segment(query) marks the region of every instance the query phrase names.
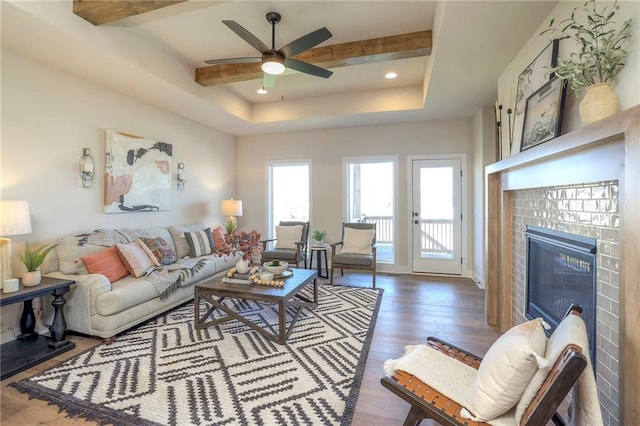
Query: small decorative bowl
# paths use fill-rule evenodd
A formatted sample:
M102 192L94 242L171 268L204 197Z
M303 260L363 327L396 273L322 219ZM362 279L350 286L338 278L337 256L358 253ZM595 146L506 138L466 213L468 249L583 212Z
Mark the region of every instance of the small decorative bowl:
M279 261L280 265L279 266L275 266L271 265L271 262L266 262L263 264L264 268L264 271L267 272L271 273L275 275L280 275L287 269L288 265L288 263L283 261Z
M272 281L274 278L274 274L270 272L261 272L259 275L259 279L265 281Z

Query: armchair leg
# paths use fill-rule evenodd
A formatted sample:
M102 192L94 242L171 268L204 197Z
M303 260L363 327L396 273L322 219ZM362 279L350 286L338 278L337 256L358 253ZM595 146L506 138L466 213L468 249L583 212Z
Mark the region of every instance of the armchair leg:
M330 284L333 284L334 269L332 265L332 267L330 273Z
M422 420L426 418L425 414L421 409L417 407L412 405L411 408L404 421L403 426L416 426L420 424Z

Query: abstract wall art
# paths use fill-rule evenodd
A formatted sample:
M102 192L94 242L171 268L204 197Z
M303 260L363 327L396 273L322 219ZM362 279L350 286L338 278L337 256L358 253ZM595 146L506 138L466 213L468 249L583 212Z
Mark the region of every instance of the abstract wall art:
M106 130L106 137L105 176L104 195L104 213L142 212L147 211L165 211L171 209L171 181L172 159L172 144L139 137L110 130Z

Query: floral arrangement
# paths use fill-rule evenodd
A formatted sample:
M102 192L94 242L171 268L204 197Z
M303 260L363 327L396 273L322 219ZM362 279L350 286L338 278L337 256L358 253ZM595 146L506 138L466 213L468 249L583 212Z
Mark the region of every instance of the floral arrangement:
M261 244L260 242L261 234L255 229L249 232L242 231L238 232L236 228L231 234L226 234L225 238L226 238L228 244L232 246L234 252L238 250L243 251L243 260L252 260L254 254L259 254L261 250Z

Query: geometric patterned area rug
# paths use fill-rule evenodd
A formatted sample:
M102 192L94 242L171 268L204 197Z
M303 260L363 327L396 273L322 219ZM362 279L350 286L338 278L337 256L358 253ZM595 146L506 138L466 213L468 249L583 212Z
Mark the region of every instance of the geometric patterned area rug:
M132 425L347 425L351 423L383 290L318 284L319 304L315 309L303 308L285 346L274 343L235 320L201 330L193 329L193 303L182 305L116 337L113 343L92 348L46 371L10 385L34 398L45 400L67 411L70 417L81 417L104 424ZM227 303L235 310L241 310L255 322L277 329L277 305L227 299ZM199 309L205 310L204 302Z

